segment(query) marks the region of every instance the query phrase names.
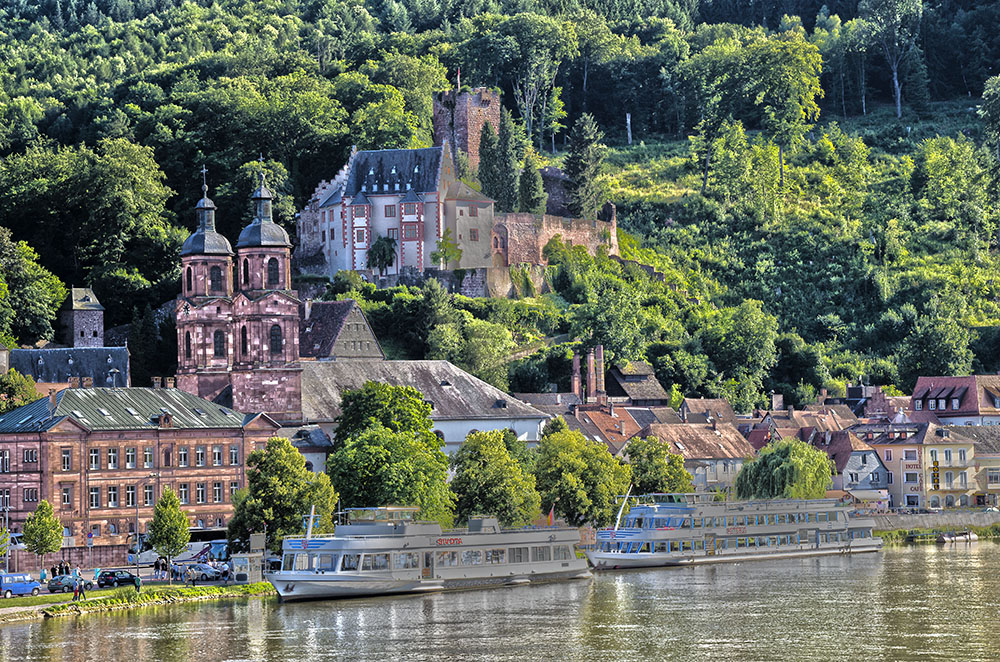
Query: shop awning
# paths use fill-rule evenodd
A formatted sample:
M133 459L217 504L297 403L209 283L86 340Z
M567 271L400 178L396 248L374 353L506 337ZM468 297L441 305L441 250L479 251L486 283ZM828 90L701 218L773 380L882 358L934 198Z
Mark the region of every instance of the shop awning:
M888 492L887 490L846 490L856 501L881 501L889 499Z

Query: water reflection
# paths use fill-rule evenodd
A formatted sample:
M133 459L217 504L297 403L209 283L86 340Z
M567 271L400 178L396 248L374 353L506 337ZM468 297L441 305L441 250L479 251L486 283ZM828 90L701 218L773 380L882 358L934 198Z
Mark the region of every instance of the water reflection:
M421 596L281 605L271 599L169 606L137 611L0 626L0 660L68 662L185 661L414 660L468 659L527 662L574 659L697 660L858 660L891 662L927 659L964 661L1000 659L1000 641L990 633L1000 605L1000 546L986 542L969 547L912 547L887 550L884 554L602 574L592 581Z

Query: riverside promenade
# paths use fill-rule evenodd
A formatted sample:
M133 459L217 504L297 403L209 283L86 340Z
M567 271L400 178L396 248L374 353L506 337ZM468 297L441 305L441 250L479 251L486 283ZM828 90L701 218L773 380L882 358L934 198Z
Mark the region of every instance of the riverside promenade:
M908 514L878 514L870 515L875 522L874 529L880 531L922 529L940 529L945 530L966 528L971 526L984 527L1000 524L1000 512L988 512L968 509L970 510L951 510L934 513Z

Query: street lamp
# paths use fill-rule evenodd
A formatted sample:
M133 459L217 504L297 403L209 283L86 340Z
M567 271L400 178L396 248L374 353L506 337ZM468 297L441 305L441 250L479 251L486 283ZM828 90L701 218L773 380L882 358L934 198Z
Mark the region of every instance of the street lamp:
M139 557L142 550L141 540L139 528L139 494L143 484L141 480L137 482L134 497L136 511L135 528L135 554L136 576L139 577ZM154 478L159 476L159 472L152 472L147 475L147 478Z
M4 531L6 532L8 539L8 544L4 559L4 572L9 573L9 562L12 550L12 544L10 539L9 522L9 513L10 509L9 505L3 505L4 519Z

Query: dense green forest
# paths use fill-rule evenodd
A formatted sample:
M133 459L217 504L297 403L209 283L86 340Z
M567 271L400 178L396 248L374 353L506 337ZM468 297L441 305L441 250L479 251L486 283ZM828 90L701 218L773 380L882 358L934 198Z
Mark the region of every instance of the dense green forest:
M432 94L457 83L498 87L517 124L521 153L531 144L541 162L573 167L568 138L581 117L593 116L608 145L596 186L618 205L623 253L664 273L663 282L640 270L553 243L545 278L551 292L540 296L526 278L517 301L467 300L445 296L433 287L379 291L345 276L332 286L329 296L355 296L362 302L392 355L448 357L498 385L527 390L565 381L568 371L566 344L506 363L509 353L560 333L608 347L613 360L648 359L674 394L725 395L746 410L773 388L797 402L858 379L908 388L919 374L997 370L997 178L1000 149L1000 80L991 77L1000 58L1000 4L978 0L751 1L717 0L298 0L259 2L179 2L172 0L18 0L0 8L0 223L0 274L0 335L8 344L52 336L53 312L68 285L91 284L109 310L109 321L148 330L152 321L140 311L176 296L178 246L192 226L202 163L206 164L221 231L233 237L249 215L248 195L259 155L278 194L276 216L287 225L318 182L339 168L350 149L429 145Z

